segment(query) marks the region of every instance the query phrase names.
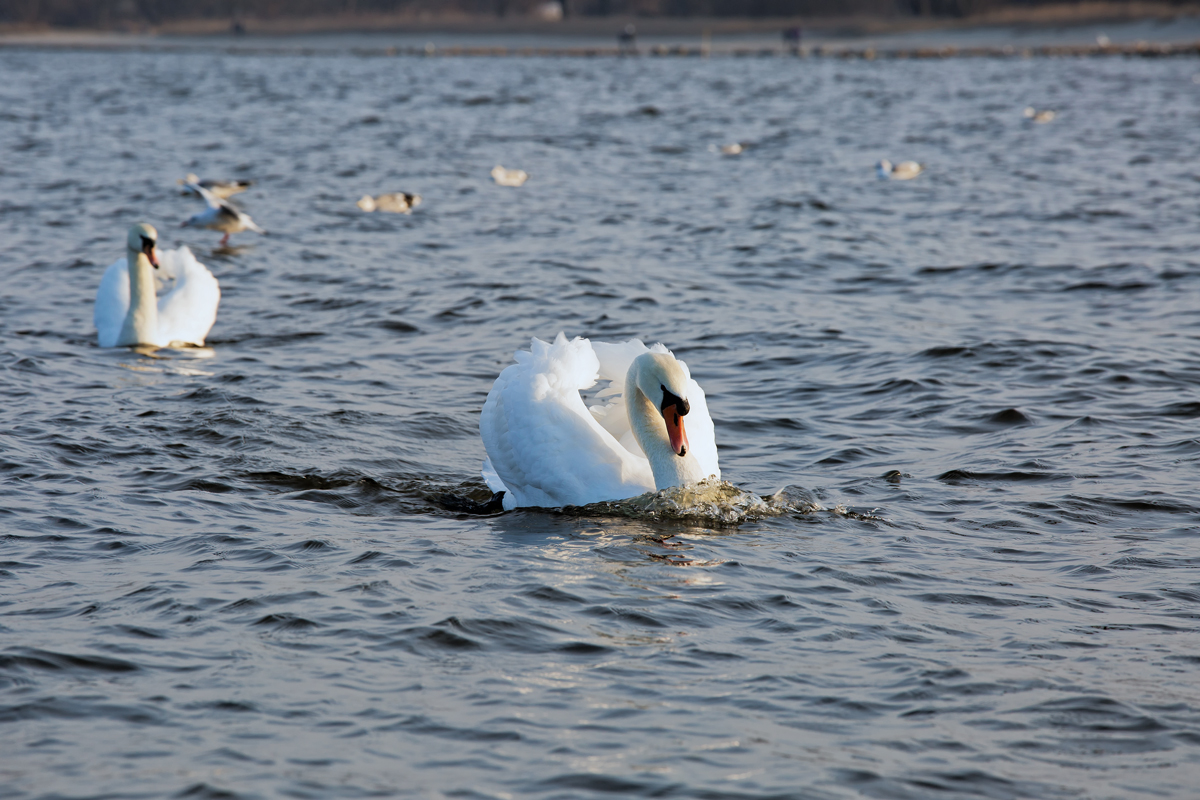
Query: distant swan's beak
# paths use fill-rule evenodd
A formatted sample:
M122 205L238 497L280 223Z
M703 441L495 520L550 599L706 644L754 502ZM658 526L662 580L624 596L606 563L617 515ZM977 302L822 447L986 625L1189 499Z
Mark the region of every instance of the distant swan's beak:
M156 269L160 267L159 254L156 246L156 242L143 237L143 241L142 252L145 254L152 265Z

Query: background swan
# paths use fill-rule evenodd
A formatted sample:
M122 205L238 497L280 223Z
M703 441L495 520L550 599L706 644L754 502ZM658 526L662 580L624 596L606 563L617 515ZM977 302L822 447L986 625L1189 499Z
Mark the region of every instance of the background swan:
M197 183L189 182L184 185L196 192L204 199L207 206L206 210L195 214L183 223L183 227L196 227L217 230L224 233L220 246L228 245L229 235L249 229L261 234L267 233L246 214L233 205Z
M100 347L147 345L163 347L175 343L202 345L215 320L220 297L219 284L209 270L197 261L187 247L165 251L157 250L157 231L151 226L143 223L130 227L127 238L127 255L107 267L96 295L94 318ZM166 291L160 296L156 295L160 287Z
M675 485L694 482L711 475L720 478L714 429L703 391L692 378L685 363L676 359L661 343L649 348L637 340L614 344L594 343L579 336L569 342L561 332L552 344L534 338L530 350L515 353L517 363L506 368L496 380L483 407L479 427L488 456L483 465L483 477L494 492L504 491L503 505L506 510L527 506L555 507L626 498ZM587 407L579 391L595 386L598 381L609 381Z

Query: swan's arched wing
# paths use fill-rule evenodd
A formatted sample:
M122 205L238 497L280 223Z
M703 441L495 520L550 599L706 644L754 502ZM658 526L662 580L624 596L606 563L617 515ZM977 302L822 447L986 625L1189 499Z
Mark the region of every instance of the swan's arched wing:
M505 369L497 379L484 406L480 422L481 433L492 468L513 499L506 498L505 507L574 505L633 496L655 488L648 462L631 455L607 433L585 407L578 391L594 385L600 366L590 343L581 337L568 342L561 333L552 345L534 338L530 352L517 352L517 363Z
M94 309L94 321L98 334L98 342L101 347L115 347L130 307L130 285L126 258L122 257L107 268L98 287Z
M709 412L704 391L692 377L686 363L680 360L680 364L688 375L688 399L691 408L685 419L685 426L691 451L702 468L706 476L711 475L719 479L720 475L715 437L715 427Z
M661 343L648 347L637 339L621 343L592 343L600 364L599 378L610 382L607 388L597 394L596 401L589 410L605 430L633 454L641 456L642 452L631 430L623 394L628 370L638 356L649 351L674 355ZM715 439L715 429L707 407L706 397L701 387L692 378L685 362L679 361L688 376L690 412L685 419L685 426L692 452L707 475L720 476Z
M159 344L164 346L174 342L202 345L215 320L220 297L220 290L217 280L206 267L198 262L186 246L176 250L164 251L160 255L163 269L170 275L174 276L174 287L158 298L158 332Z
M608 385L595 395L595 399L589 410L600 425L634 456L645 457L632 432L624 398L625 381L632 361L649 349L639 340L633 339L622 343L602 343L598 342L591 344L599 362L599 380L608 381Z

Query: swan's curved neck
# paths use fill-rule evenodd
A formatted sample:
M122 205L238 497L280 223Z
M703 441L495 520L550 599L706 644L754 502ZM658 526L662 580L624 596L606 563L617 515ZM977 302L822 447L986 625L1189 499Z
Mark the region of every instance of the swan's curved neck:
M130 306L124 321L117 346L126 346L142 344L153 344L158 328L156 289L152 264L145 254L133 248L127 248L127 265L129 274L130 296Z
M632 373L626 379L625 402L632 431L639 445L649 461L654 477L656 490L697 482L706 477L694 455L690 451L680 458L671 448L666 425L661 413L637 386L636 378Z

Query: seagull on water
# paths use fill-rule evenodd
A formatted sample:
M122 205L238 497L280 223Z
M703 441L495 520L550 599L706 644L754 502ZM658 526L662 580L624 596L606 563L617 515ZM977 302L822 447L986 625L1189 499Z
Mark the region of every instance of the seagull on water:
M925 169L924 165L914 161L903 161L893 165L888 159L882 159L876 166L879 179L909 180L918 176Z
M198 195L188 184L194 184L207 189L219 198L226 199L235 194L245 191L249 186L253 185L253 181L241 180L221 180L207 179L201 180L195 173L190 173L176 182L184 186L183 195Z
M423 201L421 196L416 194L403 192L396 192L375 196L365 195L355 204L365 212L381 211L395 213L411 214L412 210Z
M194 227L222 231L224 235L218 246L227 246L230 235L250 229L261 234L267 233L246 214L204 187L194 182L188 182L186 185L198 194L205 200L207 207L205 211L199 212L182 223L182 227Z
M529 176L525 171L518 169L507 169L500 165L496 165L491 171L490 175L498 185L513 187L518 187L524 184Z

